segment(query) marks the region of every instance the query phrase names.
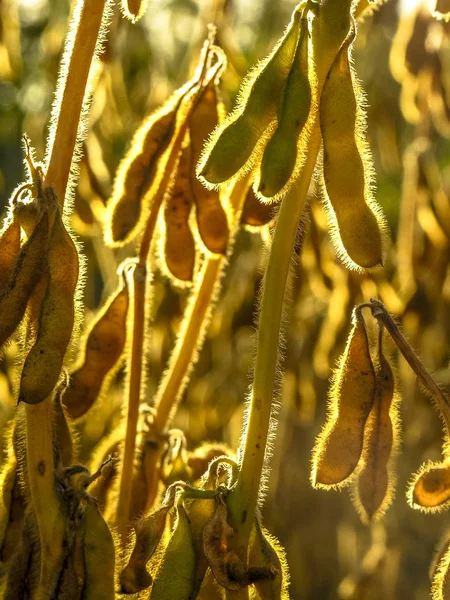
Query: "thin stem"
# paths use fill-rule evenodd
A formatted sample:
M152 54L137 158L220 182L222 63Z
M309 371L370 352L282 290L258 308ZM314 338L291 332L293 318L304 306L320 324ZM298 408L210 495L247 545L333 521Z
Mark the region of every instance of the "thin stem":
M307 155L298 183L282 202L274 235L268 264L264 279L257 339L257 352L252 393L250 402L244 449L238 479L228 498L229 517L230 523L235 530L235 547L240 556L246 560L248 542L256 510L271 420L272 406L279 359L279 346L286 285L294 246L309 187L314 170L320 145L320 132L317 121L312 126Z
M145 264L137 264L134 269L133 276L133 321L130 360L128 375L128 405L126 433L122 462L118 504L116 521L123 544L127 538L131 501L132 483L134 471L134 458L141 389L143 355L145 326L145 310L146 306L145 297L147 273Z
M222 256L215 256L207 259L198 279L198 284L193 292L193 301L189 306L182 325L183 333L179 336L171 357L171 364L157 391L155 399L156 413L154 422L155 430L160 433L165 430L169 422L172 411L187 384L187 377L190 368L194 362L194 358L199 349L199 342L204 331L213 294L226 258Z
M374 317L381 322L387 330L402 354L435 403L441 414L446 428L447 436L450 435L450 408L448 400L409 344L407 340L383 304L379 300L371 299L369 304L361 305L362 308L366 306L370 308Z
M100 50L102 34L101 30L106 0L77 0L66 44L65 55L62 63L55 107L59 104L59 112L54 117L54 134L50 137L48 151L49 160L44 185L53 187L59 200L60 206L63 206L72 163L77 145L81 140L80 122L83 107L88 99L86 90L93 58ZM60 95L61 101L57 102Z
M155 431L160 434L167 428L172 413L187 384L187 378L190 369L196 361L196 357L201 348L206 326L209 321L208 315L212 308L213 297L218 294L220 278L227 261L225 256L212 255L206 260L202 271L199 275L197 285L192 294L193 301L189 305L184 316L180 334L172 353L169 367L158 388L154 401L156 408L156 413L154 421ZM227 255L229 255L234 243L235 231L238 226L245 196L250 182L247 178L235 184L229 198L229 204L233 212L230 230L232 232L228 246Z

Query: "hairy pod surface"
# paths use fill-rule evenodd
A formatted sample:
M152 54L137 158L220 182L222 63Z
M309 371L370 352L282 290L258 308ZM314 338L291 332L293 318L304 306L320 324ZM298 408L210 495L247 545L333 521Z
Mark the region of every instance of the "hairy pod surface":
M439 554L437 565L433 574L431 592L432 600L450 600L450 541L447 540Z
M225 182L238 174L242 174L251 167L255 157L255 147L269 126L275 122L279 103L284 83L291 67L298 41L300 28L300 12L304 5L302 2L295 10L285 33L268 58L256 66L241 85L235 109L228 115L223 124L214 131L206 145L199 163L198 174L203 181L212 186Z
M249 548L249 562L252 567L267 567L272 571L272 576L254 583L260 600L289 600L289 574L284 550L276 538L272 536L265 530L261 526L259 522L255 519L255 525L252 531Z
M128 19L133 23L135 23L140 20L145 13L147 9L149 0L121 0L121 10L124 16Z
M189 146L185 146L182 151L175 176L173 185L166 196L164 211L165 234L164 239L164 255L165 265L170 274L177 280L181 282L192 282L194 273L196 254L195 241L189 223L189 217L193 203L193 199L190 181L190 151Z
M14 268L20 252L20 226L17 221L12 221L3 231L0 238L0 298L10 284L11 278L14 272Z
M273 135L266 146L262 159L258 189L258 193L266 199L275 197L284 189L294 174L298 160L303 154L298 148L299 137L308 118L311 104L311 89L308 76L308 54L309 36L307 20L303 17L300 36L294 59L285 86L281 104L278 115L278 125Z
M442 463L429 463L424 466L415 477L408 493L408 500L413 507L425 510L439 510L446 507L450 504L450 464L446 461Z
M130 594L146 589L152 584L152 578L146 568L148 562L155 552L164 532L168 513L172 506L163 506L148 516L138 520L135 526L136 537L135 544L127 565L120 575L120 585L123 593Z
M156 574L149 598L153 600L190 600L195 581L196 558L189 521L184 506L180 505L177 508L177 518L173 532L166 548L160 565Z
M59 211L57 210L49 243L48 261L49 283L41 307L36 341L25 359L20 382L19 400L31 404L39 403L49 396L58 381L67 347L71 338L75 320L74 299L79 270L78 253L71 237L65 228Z
M62 398L63 403L71 418L78 418L84 415L94 403L99 395L105 378L118 362L124 350L126 339L126 330L129 301L129 293L126 278L122 277L123 281L116 292L107 300L90 326L85 341L84 352L81 365L71 373L68 386Z
M109 528L99 511L96 505L91 501L86 504L84 518L84 554L85 576L85 584L83 596L83 600L109 600L115 597L114 583L115 571L115 550L113 538Z
M384 355L380 351L379 364L376 375L376 382L375 401L367 421L364 436L365 440L363 455L364 463L356 481L355 490L355 503L363 521L370 522L382 516L392 500L395 478L392 465L392 455L396 445L396 439L398 431L398 417L395 399L395 384L393 370Z
M344 354L341 358L331 387L327 421L318 437L313 451L312 468L312 482L314 487L335 488L348 485L361 457L363 446L365 425L375 399L375 373L370 354L367 334L363 317L360 312L355 311L353 317L353 325Z
M36 285L43 274L47 259L47 253L49 226L48 213L44 214L30 237L23 246L17 259L11 281L7 288L0 297L0 347L12 335L24 316L28 301Z
M140 231L144 222L146 197L157 177L159 160L167 149L169 145L176 126L177 112L184 97L191 88L191 84L187 84L172 95L166 103L146 120L137 131L131 143L130 149L120 165L117 174L112 195L108 203L108 215L106 237L107 242L112 246L122 245L134 238Z
M373 168L370 159L370 151L364 138L364 126L362 122L361 94L351 67L349 57L350 47L354 34L348 36L331 67L323 87L320 103L320 120L323 142L323 171L327 197L335 217L334 241L341 256L348 265L363 268L370 268L383 264L383 243L380 210L374 199L371 180Z
M218 97L217 82L213 78L205 88L190 118L191 176L190 182L196 209L196 217L198 229L202 242L210 252L218 254L225 254L228 245L229 227L227 215L222 205L219 191L205 188L195 175L196 165L201 155L202 149L211 132L218 124L223 112L223 107Z

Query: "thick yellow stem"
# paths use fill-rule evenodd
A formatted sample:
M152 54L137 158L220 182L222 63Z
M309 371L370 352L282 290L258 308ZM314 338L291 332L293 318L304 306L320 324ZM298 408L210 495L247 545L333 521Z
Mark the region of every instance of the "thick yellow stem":
M106 0L77 0L74 10L74 15L66 44L65 55L61 69L58 85L57 95L60 99L55 106L59 106L58 114L54 116L54 131L47 151L48 155L48 166L45 178L45 186L50 186L54 188L61 206L63 206L72 162L77 142L81 139L79 126L83 105L87 99L86 89L92 62L101 34L101 29Z

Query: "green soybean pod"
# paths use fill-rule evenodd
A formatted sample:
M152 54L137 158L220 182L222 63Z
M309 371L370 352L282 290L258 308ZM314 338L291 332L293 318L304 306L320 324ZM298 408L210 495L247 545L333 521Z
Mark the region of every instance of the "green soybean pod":
M149 598L149 600L189 600L194 589L196 565L196 558L189 521L183 505L177 505L177 518L174 529L155 577Z
M308 118L311 104L311 89L308 74L308 53L309 39L307 21L303 17L300 37L293 63L286 82L281 107L279 111L278 126L268 143L263 154L257 191L262 196L268 199L273 198L280 194L295 175L296 167L303 153L298 146L299 138Z
M278 108L283 86L291 67L298 41L300 29L300 15L306 3L302 2L296 7L284 35L275 47L270 56L261 62L251 71L242 84L238 96L236 106L221 125L213 132L203 151L197 172L201 180L207 185L213 187L230 179L237 174L241 175L252 166L259 147L258 142L270 125L276 121Z
M365 123L361 107L362 93L351 69L349 57L350 45L354 38L353 32L347 37L330 69L323 88L320 104L320 123L323 141L323 172L328 201L331 205L330 216L334 226L333 237L339 253L346 264L355 268L371 268L383 263L384 246L383 233L384 225L379 207L373 197L372 180L373 169L369 150L365 137Z
M23 401L29 404L38 404L48 397L56 385L60 374L67 347L71 337L75 319L74 300L79 270L78 253L74 243L63 223L59 210L56 211L49 243L48 262L49 280L46 292L42 302L39 317L37 337L25 360L21 377L19 396L19 401Z

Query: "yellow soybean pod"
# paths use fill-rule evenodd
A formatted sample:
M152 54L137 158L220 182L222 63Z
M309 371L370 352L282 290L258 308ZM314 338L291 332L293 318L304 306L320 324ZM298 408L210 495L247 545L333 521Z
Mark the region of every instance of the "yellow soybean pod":
M108 214L106 234L106 241L113 246L123 245L135 237L139 232L143 223L144 213L144 198L151 188L158 170L158 162L168 147L175 131L177 112L185 95L193 85L188 83L172 95L164 105L144 121L135 134L132 141L128 152L120 164L114 184L112 195L108 203Z
M45 212L27 242L22 247L14 267L9 284L0 296L0 347L13 334L23 317L31 294L44 273L47 257L49 218Z
M398 418L395 395L395 384L393 371L389 363L381 352L376 377L376 384L375 401L367 422L364 436L365 440L363 457L364 465L358 475L355 488L355 503L363 521L370 522L382 516L392 500L393 490L395 477L393 471L392 459L396 444L398 429Z
M227 215L221 203L221 196L218 190L205 188L195 175L195 167L201 154L203 146L209 135L221 119L222 105L218 97L218 90L214 79L208 83L190 117L191 176L190 180L192 193L196 208L196 217L198 230L203 244L210 252L218 254L225 254L228 245L229 229Z
M375 399L375 373L370 354L367 334L363 317L360 312L354 311L353 325L344 354L341 358L331 387L327 421L316 442L313 452L312 482L314 487L337 488L348 484L361 458L363 447L365 425Z
M279 111L278 126L265 149L261 165L258 187L258 193L265 198L272 198L277 196L286 186L294 174L298 160L303 154L298 147L299 137L308 118L311 104L311 89L308 76L308 53L309 37L306 17L302 22L300 38L290 72L286 83L281 106Z
M20 226L17 221L13 221L7 225L0 236L0 297L7 288L11 277L14 271L14 267L20 251Z
M193 204L193 200L190 182L190 156L189 145L182 150L175 176L175 180L165 199L164 216L165 231L164 240L164 261L167 269L174 279L183 282L192 282L194 273L196 253L195 242L189 223L189 217Z
M283 86L291 67L298 41L300 29L300 14L305 4L303 1L295 9L290 22L283 36L269 56L255 67L246 78L241 86L235 108L222 124L214 131L204 149L198 168L198 174L205 183L213 186L224 182L249 169L254 161L259 140L270 125L276 121L278 108Z
M19 400L31 404L38 404L48 397L56 385L61 371L66 350L71 337L75 319L74 300L79 271L78 254L74 243L64 225L59 210L57 210L49 243L48 262L49 283L40 309L37 337L35 343L26 357L22 372L20 385Z
M354 33L347 37L331 67L323 87L320 105L320 120L323 142L323 171L327 197L332 208L331 216L335 215L335 228L334 237L343 260L350 266L365 268L374 267L383 263L383 240L382 231L383 225L379 209L373 197L372 168L370 152L364 137L365 125L363 121L362 109L358 105L362 100L362 93L352 73L349 59L350 45L354 37Z
M127 315L129 302L129 294L125 276L119 288L106 302L89 328L85 343L83 357L81 365L71 373L68 386L63 395L62 401L71 418L78 418L84 415L98 397L103 383L109 372L114 368L123 352L126 340Z

